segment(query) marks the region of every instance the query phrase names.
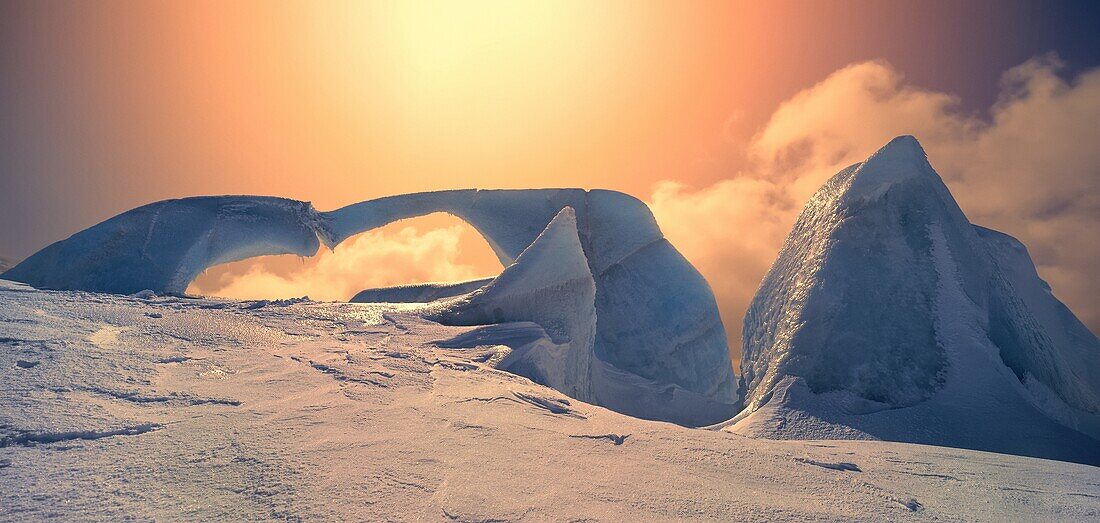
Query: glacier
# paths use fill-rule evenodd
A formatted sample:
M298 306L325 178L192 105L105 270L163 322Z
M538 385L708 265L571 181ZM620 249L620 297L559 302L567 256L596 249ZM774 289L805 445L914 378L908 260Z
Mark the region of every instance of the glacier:
M193 279L209 266L262 255L281 254L314 255L322 244L332 248L353 235L406 218L444 211L465 220L484 237L506 269L498 278L451 284L427 284L364 290L351 301L432 302L442 300L468 300L462 313L423 309L443 321L495 323L514 320L531 321L545 329L549 345L574 344L595 363L563 385L570 393L630 414L687 424L710 424L727 418L741 409L725 333L711 289L701 275L664 237L647 206L635 198L612 190L538 189L533 190L456 190L400 195L365 201L329 212L317 211L310 203L280 198L247 196L196 197L156 202L121 214L45 248L0 276L44 289L93 291L126 294L149 291L159 295L182 295ZM546 316L531 315L530 300L517 298L516 273L536 287L540 277L556 277L557 273L512 268L562 211L569 209L561 227L572 229L579 249L551 248L575 269L581 265L594 284L594 330L591 342L562 335L565 324L549 302ZM547 362L524 367L530 375L559 384ZM579 296L544 286L543 291L576 306ZM554 232L547 240L556 244L564 235ZM658 405L647 406L638 398L649 398ZM476 306L504 301L508 306ZM511 361L536 361L516 355ZM554 264L544 261L534 265L548 267ZM616 397L628 390L631 398Z
M848 167L826 182L806 205L751 304L744 319L740 390L746 409L724 425L725 430L762 437L804 439L882 439L984 450L1100 464L1100 342L1051 292L1038 275L1024 245L1010 236L971 224L931 165L916 138L904 135L893 140L862 163Z

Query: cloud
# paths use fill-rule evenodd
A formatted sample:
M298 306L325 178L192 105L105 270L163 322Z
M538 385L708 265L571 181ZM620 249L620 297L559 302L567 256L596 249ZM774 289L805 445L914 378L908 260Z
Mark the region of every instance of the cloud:
M283 298L306 295L316 300L346 300L362 289L407 283L438 281L457 281L486 276L485 270L476 263L462 263L458 261L463 235L472 234L464 225L454 225L421 233L416 227L406 226L392 232L391 227L370 231L348 240L332 251L322 249L317 256L301 263L278 263L270 257L247 260L234 267L215 268L192 284L188 292L240 299Z
M901 73L885 62L866 62L849 65L782 103L748 145L745 160L750 168L711 186L695 190L668 181L657 186L650 200L654 213L669 239L705 274L714 289L734 346L739 345L741 320L747 305L805 201L826 179L847 165L861 161L896 135L915 134L971 221L1014 235L1028 246L1040 272L1057 294L1095 332L1100 326L1100 288L1093 265L1100 252L1096 231L1100 221L1100 147L1095 147L1095 127L1100 118L1100 69L1088 70L1069 82L1059 75L1063 65L1055 56L1033 59L1004 73L1000 97L984 119L961 111L957 97L908 85Z

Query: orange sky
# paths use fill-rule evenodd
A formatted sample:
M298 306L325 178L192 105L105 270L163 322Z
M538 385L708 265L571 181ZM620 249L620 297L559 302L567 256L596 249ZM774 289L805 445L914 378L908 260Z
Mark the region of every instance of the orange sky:
M1060 52L1074 75L1096 64L1097 52L1090 19L1072 11L1049 14L1038 3L869 1L669 2L453 2L12 2L0 7L0 220L19 226L0 227L0 253L17 258L126 209L154 200L200 194L265 194L310 200L322 211L384 195L447 188L599 187L621 190L651 202L664 229L715 286L730 332L739 332L740 313L805 197L838 162L861 159L895 134L918 133L967 212L1026 240L1040 259L1042 271L1095 326L1100 322L1100 306L1074 289L1096 290L1086 263L1056 250L1071 222L1013 222L1025 210L1039 215L1068 197L1058 193L1034 202L1035 186L997 200L1001 210L989 208L972 182L1005 166L988 160L980 173L968 173L954 142L964 141L978 152L1016 142L981 129L996 127L994 100L1006 93L1002 73L1050 50ZM463 229L416 240L399 223L385 231L398 252L416 253L430 247L453 257L437 274L482 273L492 261ZM1072 190L1095 194L1095 161L1090 155L1064 169L1089 175ZM812 142L814 154L791 161L783 153ZM906 105L911 84L921 89L913 111L888 111ZM430 219L418 225L421 237L437 226L455 223ZM880 63L831 78L834 72L860 63ZM1014 176L1039 178L1048 174L1032 170ZM1073 219L1095 211L1091 200ZM1064 114L1092 115L1076 106ZM692 213L715 208L709 219ZM859 125L833 126L848 118ZM710 247L733 244L735 252Z
M264 193L311 200L321 209L388 194L444 188L573 186L610 188L646 195L658 181L672 178L698 185L728 176L739 162L713 163L715 156L734 158L779 102L836 69L859 60L888 58L926 85L978 92L992 91L999 72L1029 56L1005 56L1011 44L959 45L958 12L937 22L934 8L922 3L841 2L418 2L216 2L13 3L3 26L8 130L26 140L8 172L40 179L28 181L37 200L91 194L100 204L71 209L72 230L149 200L201 193ZM1003 7L970 13L993 26L1009 26L1011 9ZM982 62L994 62L990 73L975 74L970 54L988 50ZM0 247L17 256L29 255L27 242L0 240ZM927 29L939 25L933 39Z

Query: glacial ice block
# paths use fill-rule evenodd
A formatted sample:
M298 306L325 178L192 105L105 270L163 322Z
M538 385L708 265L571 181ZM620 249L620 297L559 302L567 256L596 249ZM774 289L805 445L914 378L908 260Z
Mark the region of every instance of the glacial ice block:
M1021 243L1004 234L971 225L913 137L895 138L864 162L840 171L811 197L749 307L744 321L741 382L746 408L731 427L741 433L783 438L864 437L961 447L1088 462L1100 462L1099 386L1100 343L1040 281Z
M575 210L578 235L596 285L596 306L597 318L596 351L607 363L650 380L675 384L706 397L730 404L737 402L735 377L729 360L726 336L712 291L703 277L664 237L647 206L635 198L615 191L570 189L539 189L531 190L456 190L393 196L351 205L325 214L325 226L336 243L347 237L400 219L443 211L459 217L481 232L504 266L511 264L563 207L571 207Z
M433 303L427 318L448 325L482 325L529 321L538 324L548 336L547 343L515 347L524 354L515 353L500 367L521 366L525 372L517 372L581 400L597 403L591 389L591 375L597 319L595 308L596 287L577 234L575 211L566 206L558 214L523 252L496 278L482 288L465 295Z
M5 279L26 283L39 288L130 294L148 289L160 294L183 294L193 279L210 266L264 255L293 254L312 257L321 245L318 239L319 213L307 202L280 198L251 196L214 196L166 200L145 205L121 214L46 247L1 275Z
M534 190L460 190L410 194L369 200L329 212L318 212L309 203L277 198L238 196L188 198L158 202L129 211L51 245L1 276L43 288L128 293L149 289L159 294L182 294L191 280L211 265L267 254L312 255L321 243L331 248L351 236L402 219L443 211L463 219L481 233L505 266L512 265L564 208L573 209L577 239L594 283L596 318L594 350L608 365L655 383L673 385L704 398L727 405L737 404L736 386L724 330L711 288L695 268L665 239L645 203L615 191L571 189L538 189ZM367 292L364 296L376 295L445 297L475 285L459 289L448 285L437 289L424 286Z

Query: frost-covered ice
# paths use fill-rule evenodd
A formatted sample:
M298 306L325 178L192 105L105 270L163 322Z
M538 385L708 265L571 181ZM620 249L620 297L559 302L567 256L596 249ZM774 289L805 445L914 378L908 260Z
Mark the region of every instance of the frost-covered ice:
M155 202L126 212L50 245L3 273L5 279L27 283L39 288L91 291L130 294L147 289L163 294L183 294L190 283L207 267L263 255L290 254L313 256L321 246L318 237L321 216L309 203L281 198L248 196L196 197Z
M632 418L576 400L495 367L501 348L445 349L436 341L474 336L482 329L510 329L517 344L541 335L541 327L526 321L489 327L447 327L421 319L404 304L347 304L304 301L235 301L44 291L0 280L0 520L179 520L474 521L865 520L1090 521L1100 517L1100 473L1096 467L991 453L880 441L771 441Z
M726 427L739 433L778 438L869 438L922 443L1100 463L1100 369L1100 344L1039 278L1023 245L1006 235L970 224L912 137L898 137L868 159L837 174L810 199L745 317L741 380L747 409Z
M424 303L468 293L478 289L493 281L492 277L456 282L428 282L424 283L400 285L362 290L348 301L356 303Z
M511 266L561 210L571 208L581 256L594 283L595 332L592 350L602 362L594 372L602 380L624 380L623 387L609 383L600 394L581 393L583 397L635 415L687 423L713 423L734 414L740 407L725 333L711 289L699 273L663 236L647 206L635 198L614 191L570 189L466 190L409 194L367 201L330 212L318 212L307 202L273 198L242 196L185 198L154 203L131 210L45 248L2 275L41 288L130 294L148 289L158 294L182 294L190 282L208 266L266 254L313 255L322 243L331 248L355 234L398 220L435 212L447 212L462 218L481 233L505 266ZM442 299L460 294L476 284L469 282L462 285L423 285L363 291L355 301L389 298L403 302L427 298ZM646 382L648 403L614 396L626 390L633 390ZM543 326L555 341L556 318L525 317ZM509 306L523 307L523 300L513 300ZM487 321L495 321L496 314L481 315ZM539 274L529 271L524 278L537 278ZM688 410L681 407L689 400L695 404ZM592 381L579 376L571 382Z

